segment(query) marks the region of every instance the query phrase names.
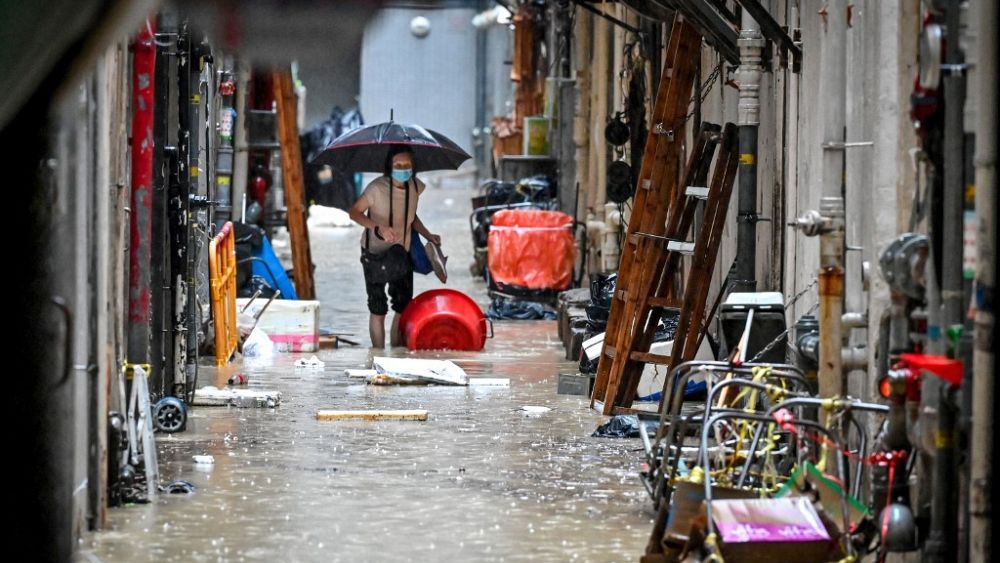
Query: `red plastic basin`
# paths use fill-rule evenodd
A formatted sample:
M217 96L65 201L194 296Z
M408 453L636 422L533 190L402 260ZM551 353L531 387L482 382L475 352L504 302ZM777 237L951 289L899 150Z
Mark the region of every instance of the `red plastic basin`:
M477 303L464 293L450 289L435 289L420 294L410 302L400 317L400 332L409 350L449 350L478 351L483 349L487 335L487 320Z

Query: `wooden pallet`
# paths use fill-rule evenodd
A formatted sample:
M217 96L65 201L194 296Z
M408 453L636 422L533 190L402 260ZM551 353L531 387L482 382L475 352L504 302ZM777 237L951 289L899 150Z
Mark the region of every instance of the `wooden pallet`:
M727 212L738 163L736 127L728 123L720 136L718 126L704 124L698 135L679 189L668 189L671 204L668 208L662 233L643 225L643 230L630 230L627 240L636 258L621 267L605 340L605 348L599 363L592 403L605 414L633 413L631 407L645 363L654 363L672 367L693 358L703 327L709 288ZM667 356L648 353L656 328L665 309L679 310L680 317L671 354ZM704 200L704 221L693 242L688 242L698 206ZM691 255L691 262L681 299L674 292L683 276L682 255ZM705 185L717 142L722 144L710 185Z

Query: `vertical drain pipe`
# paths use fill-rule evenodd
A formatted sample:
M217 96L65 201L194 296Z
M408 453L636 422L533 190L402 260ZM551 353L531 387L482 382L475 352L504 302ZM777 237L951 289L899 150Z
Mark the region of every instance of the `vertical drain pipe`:
M976 180L975 207L978 220L975 329L975 346L973 354L973 425L970 442L969 539L969 561L992 561L991 536L993 532L991 506L994 394L994 324L993 299L995 280L996 208L996 143L998 114L997 101L997 70L995 62L999 56L996 29L999 24L997 3L988 1L977 4L978 42L976 93L977 108L976 151Z
M739 181L737 246L734 287L739 291L756 291L756 285L757 157L758 134L760 119L760 87L762 72L761 64L764 41L759 25L745 9L742 14L741 30L738 42L740 52L738 122L738 137L740 154L739 165Z
M942 246L941 283L941 330L946 333L955 325L962 326L964 317L963 278L964 167L964 132L965 80L964 71L958 70L965 60L960 48L962 0L949 0L945 10L947 35L945 58L947 65L942 78L945 105L943 158L944 162L943 227L941 235ZM958 462L956 433L958 420L954 391L949 383L936 380L932 382L925 379L925 388L928 382L938 387L937 416L933 470L933 484L930 533L925 546L925 561L942 562L955 558L958 548L958 475L957 468Z
M830 0L827 5L828 13L824 16L820 85L825 97L822 108L823 116L822 198L820 204L820 215L824 220L820 234L820 268L818 272L820 332L819 371L818 375L820 395L824 397L843 396L845 388L841 354L843 338L841 323L844 293L844 218L843 177L845 158L844 138L846 123L845 87L846 83L847 0Z
M132 73L132 106L133 114L131 136L131 195L129 221L130 236L128 265L129 275L128 331L126 356L130 363L148 363L150 357L151 305L153 292L151 288L151 270L153 207L154 153L161 148L154 145L154 110L156 90L156 66L155 21L149 21L147 25L141 29L131 46L133 52Z

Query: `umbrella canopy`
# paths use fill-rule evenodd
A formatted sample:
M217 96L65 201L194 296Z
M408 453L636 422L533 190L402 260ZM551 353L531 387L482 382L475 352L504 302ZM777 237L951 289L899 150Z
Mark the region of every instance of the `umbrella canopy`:
M416 169L420 171L454 169L472 157L444 135L417 125L389 121L352 130L335 139L312 161L317 164L324 164L348 172L384 172L385 158L393 145L408 145L412 150Z

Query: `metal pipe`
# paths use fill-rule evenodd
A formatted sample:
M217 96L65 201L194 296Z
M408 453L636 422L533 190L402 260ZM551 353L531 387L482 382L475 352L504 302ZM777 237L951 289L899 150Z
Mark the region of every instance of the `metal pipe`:
M219 107L218 124L218 139L219 145L215 154L216 162L216 194L215 219L220 225L231 219L233 215L233 195L232 186L234 157L235 153L233 145L236 111L234 106L236 102L233 66L224 60L221 71L219 92L221 100ZM207 111L211 114L213 107L209 106ZM224 58L231 61L230 57Z
M231 191L231 202L233 206L241 203L241 211L238 218L239 222L245 222L245 207L246 187L248 179L248 162L249 152L246 125L247 92L250 76L250 71L246 64L238 60L235 65L237 70L236 99L235 103L236 119L234 135L234 158ZM235 213L230 214L235 218Z
M930 531L925 547L923 561L938 563L954 560L957 547L958 491L956 434L958 418L949 383L942 381L925 378L923 385L926 389L929 385L939 386L937 418L933 464L933 486Z
M848 0L829 0L825 9L823 32L823 49L820 64L820 89L825 95L822 103L823 123L822 198L820 204L820 212L825 224L820 235L820 256L819 287L820 357L818 374L820 395L824 397L843 396L845 388L841 357L843 338L841 323L844 292L844 215L843 186L845 150L836 145L843 144L846 124L846 61Z
M876 378L886 377L891 366L889 357L892 350L891 340L892 336L893 319L892 306L888 308L884 309L879 319L878 330L879 328L876 355L877 361Z
M842 196L822 197L820 213L827 220L828 225L820 236L820 246L821 256L819 278L819 315L820 331L818 380L820 397L835 397L844 395L845 386L842 359L843 334L841 320L843 312L844 284L843 252L844 236L844 202Z
M997 181L996 177L997 95L997 70L995 61L1000 57L996 31L999 24L997 2L977 2L975 20L978 24L978 44L976 92L977 105L976 152L976 180L975 205L978 224L975 317L975 342L973 356L973 426L970 439L969 528L969 561L992 561L992 532L991 497L994 400L994 325L993 296L995 281L996 201Z
M738 135L740 155L738 171L739 184L737 221L738 225L735 277L735 291L756 291L756 233L757 211L757 157L760 104L760 86L762 74L762 53L765 42L758 23L746 9L742 14L741 29L738 43L740 52L738 122Z
M963 284L964 160L964 131L965 77L963 72L947 72L942 79L945 105L944 112L942 233L938 233L942 245L941 276L941 308L940 327L943 332L955 325L963 325ZM924 552L926 561L941 562L954 558L957 551L958 498L956 440L957 410L951 395L950 385L937 381L925 381L924 387L936 387L939 393L936 401L937 415L933 469L933 485L931 501L931 525ZM960 47L962 0L950 0L945 9L947 36L944 63L951 65L960 65L965 61ZM928 404L935 404L933 397Z
M191 43L189 52L192 59L189 64L189 83L192 93L190 98L189 133L191 143L189 149L189 186L185 204L188 212L185 224L185 247L186 263L184 276L186 288L184 342L185 350L183 372L183 380L185 392L184 400L192 401L197 380L198 337L199 325L198 319L197 282L198 256L196 251L197 239L195 224L203 212L205 217L204 223L208 225L208 210L199 210L194 207L191 197L196 194L211 197L206 179L209 175L207 170L200 170L202 150L206 153L205 164L209 165L213 156L210 150L211 145L207 136L205 140L206 147L202 147L199 132L202 127L202 110L208 116L212 115L212 106L208 101L214 98L214 93L203 97L200 85L202 73L202 66L207 64L203 55L208 54L204 44L195 44Z
M946 72L942 78L944 97L944 141L943 146L944 174L943 214L941 240L942 245L941 282L942 330L947 330L950 326L963 324L964 303L963 296L963 236L965 183L964 178L964 133L965 77L963 72ZM947 35L945 61L949 64L962 64L965 58L960 48L960 16L962 0L950 0L946 10Z
M486 147L488 130L486 111L487 85L487 36L489 27L475 30L476 37L475 50L475 108L474 127L472 135L476 168L476 175L475 179L477 186L487 170ZM489 3L483 0L478 0L477 5L477 13L482 13L488 8Z
M154 154L156 148L154 138L154 99L157 84L154 78L156 64L155 21L143 26L131 46L133 52L132 81L133 114L131 136L131 183L129 265L128 341L127 356L131 363L148 363L150 351L151 263L152 236L151 231L152 217Z
M868 322L867 314L864 312L847 312L842 315L841 320L843 326L848 329L867 328Z

